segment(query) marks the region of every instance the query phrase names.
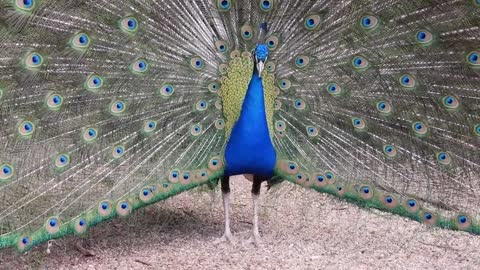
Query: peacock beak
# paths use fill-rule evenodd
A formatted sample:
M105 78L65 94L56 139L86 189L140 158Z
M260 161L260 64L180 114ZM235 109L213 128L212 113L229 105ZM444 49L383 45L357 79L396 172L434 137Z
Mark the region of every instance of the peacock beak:
M260 78L261 78L263 70L264 70L264 62L260 60L260 61L257 62L257 70Z

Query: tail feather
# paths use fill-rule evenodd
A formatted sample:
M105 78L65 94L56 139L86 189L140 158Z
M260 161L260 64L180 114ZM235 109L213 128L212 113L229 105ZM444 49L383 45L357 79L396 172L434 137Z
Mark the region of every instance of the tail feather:
M23 251L48 239L85 231L87 227L205 183L213 184L223 173L223 151L228 135L222 106L239 110L240 104L220 104L221 85L235 80L227 77L229 68L243 51L245 60L257 43L265 43L270 50L265 72L274 74L277 94L271 136L279 159L274 180L281 178L337 196L365 207L373 207L437 226L480 234L477 218L480 163L479 68L479 6L477 1L464 0L448 1L425 0L351 1L235 1L229 0L153 1L147 0L113 1L102 0L70 1L44 0L20 1L0 0L0 144L4 146L0 152L0 247L14 246Z

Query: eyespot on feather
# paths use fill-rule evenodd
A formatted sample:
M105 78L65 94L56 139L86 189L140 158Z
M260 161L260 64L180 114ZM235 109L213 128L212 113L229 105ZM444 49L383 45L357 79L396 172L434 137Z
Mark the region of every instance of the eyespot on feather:
M18 134L22 137L25 138L29 138L32 136L35 131L36 126L35 125L32 121L28 120L22 120L17 127Z
M134 74L138 75L142 75L146 73L149 69L149 65L147 61L145 59L141 58L136 60L130 65L130 71Z
M274 0L259 0L259 6L261 10L261 11L265 12L269 12L274 9L275 4Z
M88 77L84 85L85 89L89 91L97 94L104 84L104 78L98 75L94 74Z
M299 167L296 162L285 160L280 160L279 163L279 169L285 173L290 175L294 175L298 173L299 171Z
M383 148L383 153L388 157L392 158L396 156L397 154L397 148L393 145L384 145Z
M253 38L254 34L253 28L249 25L245 25L240 28L241 36L244 40L251 40Z
M365 15L360 19L359 23L361 28L366 31L371 31L376 29L379 25L379 21L377 17L372 15Z
M279 39L278 35L272 34L274 35L269 36L265 41L265 43L267 46L269 50L273 51L277 49L279 45L280 40Z
M97 211L100 216L105 217L110 215L112 211L111 207L111 203L107 200L103 200L105 201L100 202L97 208Z
M194 181L194 176L191 172L187 171L180 173L180 175L179 179L181 184L183 185L187 185Z
M219 11L224 12L230 11L230 8L231 10L233 4L233 0L216 0L217 4L217 7Z
M15 172L14 168L12 165L8 164L1 164L0 167L0 181L5 180L7 180L13 177Z
M91 142L97 139L98 137L98 131L96 128L90 127L86 127L88 128L84 128L82 133L82 137L85 142Z
M155 131L155 130L157 126L157 121L152 120L148 120L144 122L143 128L143 132L147 134L150 134Z
M321 18L320 14L312 14L308 16L307 16L304 21L304 26L306 29L311 31L316 30L320 27L321 23Z
M25 13L30 13L35 9L37 4L37 0L14 0L14 6L15 10Z
M295 61L294 62L296 67L300 69L306 68L309 65L310 61L310 57L306 55L299 55L295 57Z
M430 211L426 210L425 210L421 212L422 220L425 224L431 225L435 225L437 220L437 215Z
M60 95L56 93L48 93L46 99L45 103L46 103L48 109L55 111L59 110L63 103L63 97Z
M109 108L111 114L114 115L120 115L126 111L127 106L125 102L121 100L115 100L111 102Z
M315 174L314 173L313 180L315 185L319 187L324 187L328 185L328 182L326 178L323 174L319 173Z
M112 149L111 154L114 159L118 159L122 157L125 153L125 147L122 145L115 145Z
M429 128L428 127L424 122L420 121L414 121L411 126L413 131L416 136L420 137L424 137L428 135Z
M420 45L427 46L433 43L433 35L430 31L424 30L420 30L416 32L415 39Z
M201 135L203 130L203 129L201 124L194 124L193 126L192 124L190 131L191 135L192 135L196 137Z
M397 198L395 196L388 194L382 194L380 198L380 200L385 207L389 209L396 207L398 204L399 203Z
M370 64L369 63L369 62L365 57L361 56L355 56L352 60L352 62L351 62L354 68L358 71L362 71L368 69Z
M116 213L120 216L124 217L129 215L130 214L132 209L131 208L131 204L126 200L122 200L117 203L116 209Z
M61 222L60 221L58 217L51 217L46 221L45 226L46 231L50 234L54 234L58 232L60 229Z
M70 163L70 155L66 154L59 154L55 159L55 165L57 169L61 169L67 167Z
M44 58L40 53L36 52L30 52L25 55L23 59L23 64L25 68L31 71L38 71L43 66L44 62Z
M408 212L413 213L417 213L420 208L420 206L416 199L410 198L406 198L408 199L404 200L403 205Z
M168 98L169 97L173 94L175 90L173 86L172 85L168 83L164 83L160 88L158 92L158 94L164 98Z
M124 32L129 34L133 34L137 32L138 30L139 25L138 21L135 17L131 16L129 16L120 20L118 24L119 24L119 28Z
M223 168L223 160L219 157L213 157L209 160L208 165L208 169L210 169L212 171L217 171Z
M173 169L169 174L168 179L170 183L178 183L178 182L180 178L180 170L176 169Z
M78 235L85 233L87 231L88 225L87 221L85 217L80 217L75 220L74 220L73 224L75 233Z
M89 35L83 32L78 32L71 38L70 42L70 46L74 49L81 51L84 51L88 49L91 45L91 39Z
M226 42L222 40L219 40L215 42L215 46L217 50L217 52L222 53L223 53L227 52L229 48L227 43Z
M457 214L454 219L456 225L459 230L465 230L469 229L472 223L472 221L469 215L462 213L458 214Z
M30 236L22 235L18 238L18 239L16 243L17 249L21 252L22 252L29 249L32 245L32 239Z

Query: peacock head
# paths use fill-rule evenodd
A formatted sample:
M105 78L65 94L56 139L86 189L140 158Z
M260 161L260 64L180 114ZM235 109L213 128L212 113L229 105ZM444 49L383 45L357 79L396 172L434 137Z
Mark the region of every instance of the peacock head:
M268 54L268 47L264 44L257 44L257 45L253 53L255 58L256 66L259 77L261 77L261 75L263 71L266 60L267 62Z

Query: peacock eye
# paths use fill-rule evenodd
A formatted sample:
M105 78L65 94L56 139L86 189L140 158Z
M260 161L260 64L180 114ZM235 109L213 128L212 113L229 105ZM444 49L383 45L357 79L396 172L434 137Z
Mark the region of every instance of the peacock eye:
M148 71L149 66L147 61L143 59L138 59L132 63L130 67L130 70L135 74L140 75Z
M408 89L412 89L416 87L416 80L412 75L408 74L403 74L405 75L400 76L399 81L401 86Z
M104 79L101 77L97 75L92 75L88 77L85 83L85 89L91 92L98 93L99 91L102 87L104 83Z
M446 96L442 97L442 104L445 109L447 109L447 111L453 111L459 108L460 104L459 100L455 97L453 96Z
M307 30L314 30L318 29L319 25L320 25L321 17L319 14L312 14L305 18L304 25Z
M231 9L232 4L232 0L217 0L217 6L219 10L223 12L228 11Z
M86 49L90 46L91 42L91 40L89 36L87 34L83 33L78 33L72 38L71 43L71 47L78 50L82 50L82 51Z
M318 136L319 133L317 128L312 126L308 126L306 127L307 133L310 137L314 137Z
M190 131L191 135L196 136L194 137L201 135L202 131L203 130L201 125L199 124L194 124L193 126L192 124Z
M441 165L450 165L452 161L452 159L449 153L445 152L440 152L436 154L436 156L437 162Z
M55 165L58 169L63 168L69 165L70 161L70 156L66 154L62 154L58 155L55 161Z
M222 40L219 40L215 42L215 46L218 52L220 53L224 53L228 50L228 46L226 42Z
M145 133L150 133L154 131L156 129L157 123L156 121L151 120L149 121L145 121L144 125L143 130Z
M197 56L195 57L193 57L190 61L190 65L192 68L193 69L198 71L203 69L204 67L204 60L201 58Z
M117 159L118 158L122 157L124 155L125 151L125 150L124 146L118 145L116 146L114 146L112 150L112 154L113 158Z
M364 120L361 118L352 118L352 123L355 129L358 130L364 130L366 128L366 124Z
M295 59L295 63L296 67L297 67L301 69L307 67L310 61L310 58L308 56L304 55L298 55Z
M306 107L306 102L305 104L304 100L300 99L296 99L294 102L294 107L299 110L304 110Z
M286 79L283 79L279 81L278 86L279 86L281 90L288 90L291 86L292 85L290 80Z
M126 105L124 101L118 100L114 100L110 105L110 113L114 115L118 115L124 113L126 109Z
M86 128L83 133L83 139L88 142L96 139L98 135L98 131L94 128Z
M131 34L135 33L138 29L138 22L136 18L134 17L127 17L120 20L119 25L121 30L127 33Z
M22 137L27 137L33 134L35 130L35 126L33 122L27 120L23 120L19 125L18 128L19 135L24 136Z
M467 61L470 65L475 66L480 66L480 53L476 51L472 51L474 52L470 52L467 56Z
M367 16L363 16L360 21L360 26L361 24L362 29L367 30L372 30L376 28L379 24L378 18L374 16L370 15L365 15Z
M1 165L0 166L0 180L6 180L11 178L14 174L14 169L12 165L7 164L3 164Z
M357 56L353 58L352 63L353 67L358 70L363 70L369 67L369 63L367 59L362 56Z
M63 103L63 97L57 94L51 93L47 96L46 101L46 103L47 107L51 110L58 110L61 106Z
M412 123L412 128L415 134L419 136L423 136L427 134L428 132L428 128L426 124L420 121L419 121Z
M20 11L27 12L31 12L35 7L35 0L15 0L15 8Z
M166 98L170 97L174 92L174 88L171 84L167 83L165 84L163 84L159 90L158 93L161 97Z
M279 40L278 36L274 35L272 35L265 40L265 44L267 45L268 49L273 51L274 50L278 47L279 41Z
M42 55L36 52L31 52L33 53L29 53L25 56L23 61L26 68L32 71L38 71L41 66L43 65L44 61L44 59Z
M327 84L327 86L326 88L328 93L333 96L335 97L340 95L343 94L343 90L341 86L336 83L332 83L334 82Z
M224 129L225 125L225 123L224 119L218 119L215 121L215 125L216 129L220 130Z
M421 30L416 33L416 40L419 44L426 45L430 45L433 40L433 34L430 32L425 30Z
M253 29L252 27L248 25L245 25L241 27L240 31L243 39L248 40L252 39L253 35Z
M267 12L272 10L274 6L273 0L260 0L259 2L261 10Z
M196 103L195 108L198 111L204 111L208 109L208 103L204 100L200 100Z
M392 105L387 101L379 101L378 103L377 101L376 107L380 114L385 115L389 115L392 111Z

